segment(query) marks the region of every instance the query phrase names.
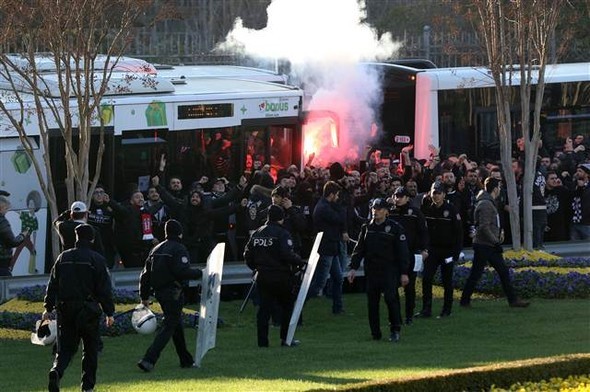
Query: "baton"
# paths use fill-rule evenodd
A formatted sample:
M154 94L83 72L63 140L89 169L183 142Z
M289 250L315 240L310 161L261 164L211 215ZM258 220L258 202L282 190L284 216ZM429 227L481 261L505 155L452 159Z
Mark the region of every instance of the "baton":
M241 314L244 310L250 298L256 284L257 277L258 273L258 271L256 271L252 278L252 283L245 298L242 303L239 310L239 314Z

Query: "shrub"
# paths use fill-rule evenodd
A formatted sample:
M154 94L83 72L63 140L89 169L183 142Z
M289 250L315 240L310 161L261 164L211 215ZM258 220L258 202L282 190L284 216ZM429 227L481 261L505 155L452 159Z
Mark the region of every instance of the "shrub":
M575 354L563 356L520 361L458 370L434 375L429 377L415 378L409 378L398 380L374 383L364 383L341 389L350 392L381 392L406 391L410 392L451 391L474 391L489 390L493 381L494 387L508 387L524 380L541 380L554 377L568 377L572 375L586 375L590 366L590 354Z

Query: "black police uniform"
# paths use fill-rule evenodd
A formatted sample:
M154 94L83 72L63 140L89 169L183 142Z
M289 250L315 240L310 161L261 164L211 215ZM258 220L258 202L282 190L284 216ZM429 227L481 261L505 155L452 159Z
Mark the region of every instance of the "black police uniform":
M295 284L294 273L306 263L293 250L293 242L288 231L275 221L271 221L258 229L252 234L245 248L244 257L249 268L258 271L257 284L260 296L260 304L257 315L257 335L259 347L269 347L268 339L269 321L275 301L279 303L281 310L281 316L280 337L283 344L287 337L289 323L296 297L293 288Z
M405 299L405 306L406 324L411 324L414 313L416 293L415 284L417 273L414 269L415 263L414 254L419 254L428 248L428 231L425 219L420 209L413 207L409 202L402 206L396 206L390 213L390 217L401 225L404 229L407 239L410 257L408 269L408 284L404 287Z
M381 339L381 335L379 311L379 303L382 292L387 306L391 334L399 333L401 326L400 301L398 291L401 274L407 274L409 255L406 236L401 225L388 217L380 225L373 220L362 226L357 243L351 256L350 268L355 270L359 268L361 262L364 258L364 270L368 303L368 314L371 333L375 340Z
M437 269L440 265L444 294L444 302L441 317L450 316L453 302L453 284L452 284L454 264L459 258L462 247L463 230L461 217L455 207L445 199L441 206L437 207L431 199L426 198L422 206L422 211L426 219L429 236L429 257L425 260L422 278L423 305L421 311L415 316L424 317L430 317L432 312L432 291L433 279ZM453 258L449 263L445 260L449 258Z
M145 369L139 363L138 365L144 370L150 370L157 361L162 351L171 337L179 358L181 367L191 367L194 361L192 355L187 351L182 321L182 311L184 303L183 287L187 280L200 279L202 275L202 271L198 269L191 269L188 249L180 242L181 226L177 221L171 220L165 225L166 235L166 240L153 248L148 257L140 277L140 296L143 301L147 301L153 289L154 294L160 305L164 314L162 325L140 363L148 362L149 369ZM170 228L173 224L176 226L173 234Z
M52 269L44 301L44 307L49 312L57 308L58 337L57 352L51 372L56 371L61 379L77 349L80 339L83 343L82 370L82 390L93 390L96 380L96 375L98 356L99 328L99 319L103 312L108 316L113 316L114 310L111 282L105 258L91 249L91 241L80 239L73 249L67 250L59 255Z

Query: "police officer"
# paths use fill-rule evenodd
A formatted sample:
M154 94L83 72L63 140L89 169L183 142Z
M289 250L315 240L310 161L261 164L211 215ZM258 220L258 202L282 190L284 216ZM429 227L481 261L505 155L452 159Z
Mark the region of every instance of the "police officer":
M152 344L147 350L143 357L137 364L140 369L149 373L154 367L162 351L171 337L180 361L180 366L184 368L192 367L194 363L193 356L187 351L182 321L182 311L184 303L183 288L188 280L201 278L203 272L198 269L191 269L188 249L181 243L182 233L182 226L177 220L171 219L166 222L165 227L166 240L154 247L150 252L140 276L140 296L143 305L148 306L150 295L153 291L162 309L164 316L161 328L156 335Z
M403 227L406 235L410 256L408 271L409 283L404 287L405 297L405 303L406 325L412 324L415 307L415 303L416 293L415 284L417 273L415 270L415 259L414 255L421 255L423 262L428 256L428 251L427 247L428 241L428 231L424 216L420 210L411 204L411 195L407 188L403 186L396 189L393 196L393 200L395 205L394 209L390 211L390 216Z
M368 314L371 333L374 340L380 340L382 336L380 327L379 302L382 293L387 307L390 326L390 341L398 342L400 338L401 322L400 303L398 291L399 285L406 286L408 282L408 263L409 255L406 237L403 227L388 217L390 205L384 200L379 198L372 201L372 211L373 219L368 223L363 225L356 245L351 256L350 269L347 280L352 283L362 260L364 259L364 265L368 303Z
M59 391L59 381L62 377L77 349L81 338L83 342L82 371L82 390L91 390L95 387L98 353L99 319L103 312L106 314L106 324L109 328L114 322L113 316L114 308L110 278L105 258L91 249L91 244L94 240L95 230L89 224L82 224L75 227L76 239L75 247L65 251L59 255L52 269L44 300L45 311L41 317L45 320L50 319L50 312L57 308L58 337L57 352L52 368L49 373L49 391Z
M255 231L251 236L245 248L244 257L249 268L258 272L257 283L260 296L260 304L257 315L257 338L259 347L269 347L268 335L269 325L273 304L276 300L281 308L281 314L280 337L282 346L287 346L286 341L289 323L296 297L293 288L295 282L294 273L306 263L293 250L293 242L289 233L282 225L284 218L284 213L282 208L276 205L271 205L268 210L268 218L267 223ZM299 343L296 340L291 345Z
M461 217L455 207L445 199L445 186L439 182L434 182L431 188L430 195L424 199L422 208L427 224L430 242L428 251L429 255L425 261L422 279L423 304L421 312L417 313L415 317L431 317L432 309L432 289L433 279L436 271L440 266L444 293L444 302L442 311L438 318L443 318L451 315L453 300L453 288L452 283L454 263L458 260L462 247L462 234L463 230Z

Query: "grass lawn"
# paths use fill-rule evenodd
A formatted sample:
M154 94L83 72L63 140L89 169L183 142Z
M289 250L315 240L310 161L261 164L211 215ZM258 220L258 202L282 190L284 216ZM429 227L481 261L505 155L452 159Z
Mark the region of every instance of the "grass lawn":
M376 342L370 339L364 294L346 294L344 298L346 314L333 317L329 299L311 300L304 309L304 324L296 334L303 344L295 348L283 348L279 346L278 328L271 328L271 348L260 349L256 346L255 311L250 304L242 315L238 316L239 301L221 303L220 314L226 325L218 329L216 348L208 353L200 369L180 369L172 343L165 350L153 373L144 374L135 366L154 336L131 335L104 339L105 349L99 360L97 391L296 391L321 388L334 389L347 384L397 378L410 375L428 375L434 372L530 358L590 352L590 306L587 300L550 300L534 299L528 309L510 309L504 299L475 298L471 309L459 308L456 300L452 317L442 320L433 319L419 320L402 330L402 341L396 345L384 340ZM0 370L0 391L46 391L48 370L52 360L50 348L29 344L29 333L24 331L0 330ZM61 382L64 391L79 391L80 359L78 354ZM196 331L186 330L190 350L194 352ZM439 291L432 311L437 315L441 308ZM388 328L382 304L383 334L387 336ZM29 311L42 310L39 303L25 305ZM10 302L1 306L0 310L24 305Z

